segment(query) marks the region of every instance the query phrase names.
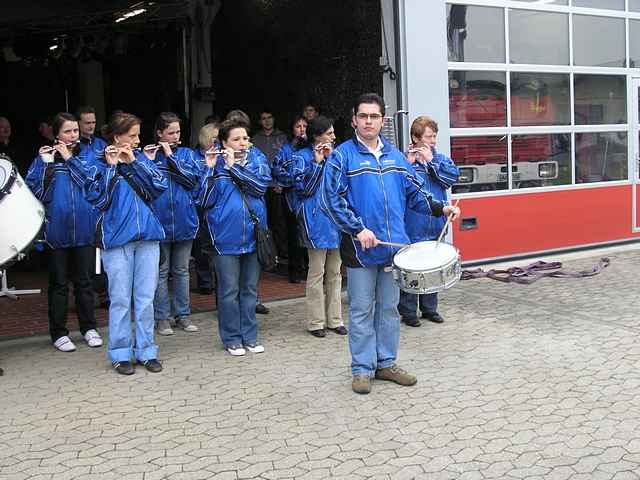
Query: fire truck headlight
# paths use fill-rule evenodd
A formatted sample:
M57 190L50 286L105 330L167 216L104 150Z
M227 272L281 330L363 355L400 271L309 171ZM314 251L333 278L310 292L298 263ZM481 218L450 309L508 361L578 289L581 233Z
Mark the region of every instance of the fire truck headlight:
M474 180L474 168L464 167L459 169L459 175L457 183L459 184L472 183Z
M546 162L544 163L540 163L538 167L539 173L540 178L557 178L557 166L556 162Z

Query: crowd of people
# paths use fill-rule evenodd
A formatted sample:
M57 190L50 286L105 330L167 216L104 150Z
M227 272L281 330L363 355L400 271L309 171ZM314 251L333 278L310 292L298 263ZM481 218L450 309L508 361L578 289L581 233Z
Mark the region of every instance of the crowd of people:
M380 135L386 110L382 98L373 93L360 95L353 105L353 137L336 146L333 122L310 104L291 123L287 134L276 128L273 113L266 109L259 114L260 130L252 134L250 118L240 110L230 111L223 121L211 116L199 131L198 144L193 150L181 144L181 120L175 113L162 112L154 122L154 143L143 147L140 140L141 119L130 113L115 111L97 137L95 111L89 107L79 108L75 115L62 111L51 120L51 141L41 146L25 177L27 184L46 207L45 242L51 248L48 295L50 334L54 346L65 353L76 349L67 329L68 284L72 282L80 332L89 347L100 347L103 341L95 326L93 280L97 247L106 276L109 301L108 356L118 374L134 374L136 361L152 373L162 371L155 334L171 335L175 327L194 334L199 328L190 320L189 261L194 257L199 291L216 295L219 336L223 346L233 357L266 351L258 338L256 311L266 310L256 298L260 266L256 252L255 222L270 227L287 261L289 282L306 281L306 329L317 339L332 333L349 337L353 392L368 393L374 378L412 386L418 379L396 365L400 320L413 327L421 326L417 315L440 324L436 294L421 296L400 292L389 267L397 250L388 243L405 244L438 238L448 216L455 220L461 211L447 202L447 191L456 180L459 172L451 160L436 149L437 123L425 115L415 119L411 128L411 146L405 154ZM349 308L349 330L341 317L342 266L346 267ZM0 148L6 136L4 118L0 116Z

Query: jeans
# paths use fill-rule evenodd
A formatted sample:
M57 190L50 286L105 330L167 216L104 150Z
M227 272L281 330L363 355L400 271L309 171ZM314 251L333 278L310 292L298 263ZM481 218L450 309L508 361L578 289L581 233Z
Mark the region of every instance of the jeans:
M400 291L400 297L398 307L399 312L402 317L411 318L416 318L416 314L419 303L421 313L436 313L438 302L437 293L422 295L413 294L402 291Z
M381 265L363 268L348 268L348 289L350 318L349 327L349 344L352 360L351 368L353 375L366 375L373 376L376 369L387 368L395 363L399 342L400 320L397 308L399 297L399 289L390 271L385 271L385 267Z
M103 264L109 280L109 295L110 299L108 356L112 362L130 361L133 353L138 362L157 358L158 348L154 339L154 314L153 301L158 279L159 241L138 241L129 243L121 247L102 250ZM131 318L132 300L135 319L135 350L132 339Z
M154 303L155 321L167 320L172 316L182 317L190 315L189 270L189 261L191 253L192 240L180 241L160 244L160 259L158 284L155 293ZM171 300L169 294L168 277L171 268L173 293Z
M49 331L53 342L61 337L70 334L67 328L68 296L69 290L68 285L70 279L73 283L76 310L81 334L84 335L88 330L97 328L94 311L94 292L92 282L92 278L95 261L95 248L90 246L54 249L50 253L50 260L48 298Z
M254 344L257 340L257 324L255 311L257 299L257 284L260 271L257 254L255 252L239 255L218 255L214 256L217 281L218 303L218 325L220 337L225 347Z
M306 304L307 330L312 331L327 328L336 328L343 325L341 303L341 287L342 279L340 270L341 264L340 253L338 249L309 249L309 268L306 286Z

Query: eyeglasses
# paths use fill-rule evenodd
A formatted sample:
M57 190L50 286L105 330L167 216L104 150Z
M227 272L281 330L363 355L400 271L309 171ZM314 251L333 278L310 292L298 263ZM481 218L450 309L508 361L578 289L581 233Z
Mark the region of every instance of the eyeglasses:
M359 113L355 116L360 120L364 120L377 121L383 118L382 114L378 113L373 113L369 114L365 113Z

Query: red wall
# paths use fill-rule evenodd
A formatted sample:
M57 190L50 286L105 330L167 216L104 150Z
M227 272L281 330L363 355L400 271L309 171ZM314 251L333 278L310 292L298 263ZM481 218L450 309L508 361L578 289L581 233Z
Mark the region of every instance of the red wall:
M632 185L580 189L465 199L461 199L459 205L462 210L462 218L477 217L477 229L460 231L460 220L454 226L454 243L461 253L462 260L467 261L521 254L531 252L632 238L640 236L631 232L632 214Z

